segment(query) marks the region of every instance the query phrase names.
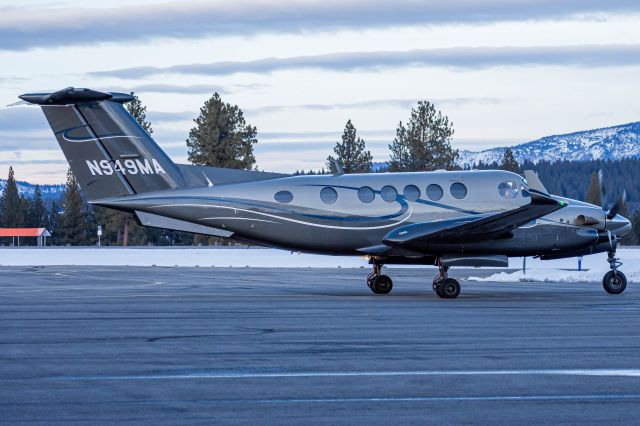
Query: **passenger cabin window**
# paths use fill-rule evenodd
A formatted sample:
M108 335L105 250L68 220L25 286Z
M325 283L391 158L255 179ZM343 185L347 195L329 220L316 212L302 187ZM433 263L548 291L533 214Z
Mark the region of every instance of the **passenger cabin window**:
M384 201L388 202L392 202L396 200L397 196L397 190L392 186L387 185L387 186L382 187L381 192L381 196Z
M426 193L427 197L431 200L436 201L440 200L443 196L443 188L436 184L429 184L426 190Z
M466 197L467 193L467 189L465 185L459 182L454 182L450 187L450 192L453 197L457 199L462 199Z
M358 189L358 197L361 202L366 203L370 203L374 200L375 196L375 193L372 188L368 187L369 186L365 186Z
M293 200L293 196L291 192L283 190L278 192L274 195L274 198L277 202L282 203L289 203Z
M324 187L320 192L320 197L322 202L326 204L332 204L336 202L338 197L338 195L334 188L328 187Z
M419 199L421 194L419 189L417 186L413 185L406 185L404 189L403 194L405 198L409 201L415 201Z
M502 198L508 199L512 199L518 197L518 187L516 182L510 181L505 182L501 182L498 186L498 190L499 194Z

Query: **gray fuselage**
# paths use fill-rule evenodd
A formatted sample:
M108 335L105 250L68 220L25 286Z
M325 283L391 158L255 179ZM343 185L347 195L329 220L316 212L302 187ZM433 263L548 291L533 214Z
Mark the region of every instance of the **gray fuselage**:
M444 171L413 173L389 173L338 175L293 176L267 180L228 184L154 192L101 204L173 218L226 231L236 238L291 250L333 254L378 255L383 237L397 226L514 210L531 202L525 178L511 172L493 171ZM598 243L598 229L577 224L579 216L593 217L604 223L604 214L599 207L574 200L558 198L568 204L565 208L516 229L507 236L484 241L448 244L441 242L429 246L417 253L399 249L386 249L384 256L440 255L445 253L523 255L547 255L555 252L580 250Z

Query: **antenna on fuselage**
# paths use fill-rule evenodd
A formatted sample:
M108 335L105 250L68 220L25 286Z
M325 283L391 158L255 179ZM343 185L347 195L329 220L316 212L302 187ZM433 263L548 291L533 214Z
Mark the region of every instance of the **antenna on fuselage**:
M331 164L333 165L336 171L333 174L333 176L337 176L344 175L345 173L341 165L336 160L332 158L333 159L330 159Z
M213 183L205 173L204 170L202 173L207 183L207 186L210 187L214 186L214 184Z

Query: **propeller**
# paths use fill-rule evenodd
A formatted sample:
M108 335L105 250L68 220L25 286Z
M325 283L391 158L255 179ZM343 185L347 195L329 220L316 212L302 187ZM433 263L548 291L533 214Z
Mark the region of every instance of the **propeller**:
M603 171L599 169L598 176L600 189L601 201L602 210L604 211L608 220L613 219L620 211L624 206L626 199L626 190L623 190L619 197L618 197L614 203L614 205L607 210L608 204L607 199L607 195L605 187L603 181Z
M602 210L606 212L607 208L607 196L605 187L603 181L604 183L604 176L603 171L601 168L598 172L598 182L600 193L600 199Z
M623 191L607 214L607 219L613 219L620 211L624 206L626 198L626 192L624 189Z

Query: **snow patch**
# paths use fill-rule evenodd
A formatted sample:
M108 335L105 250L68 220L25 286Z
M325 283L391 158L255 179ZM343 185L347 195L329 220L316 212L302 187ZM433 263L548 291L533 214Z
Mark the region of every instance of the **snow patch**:
M536 259L527 259L526 273L521 270L514 272L501 272L485 277L479 277L473 276L468 278L469 281L494 282L601 282L604 275L610 270L605 253L587 256L582 259L582 271L578 271L578 258L573 258L548 261L543 261ZM617 253L623 265L618 269L624 273L629 283L640 283L640 248L620 248ZM510 267L522 268L522 258L511 258Z

